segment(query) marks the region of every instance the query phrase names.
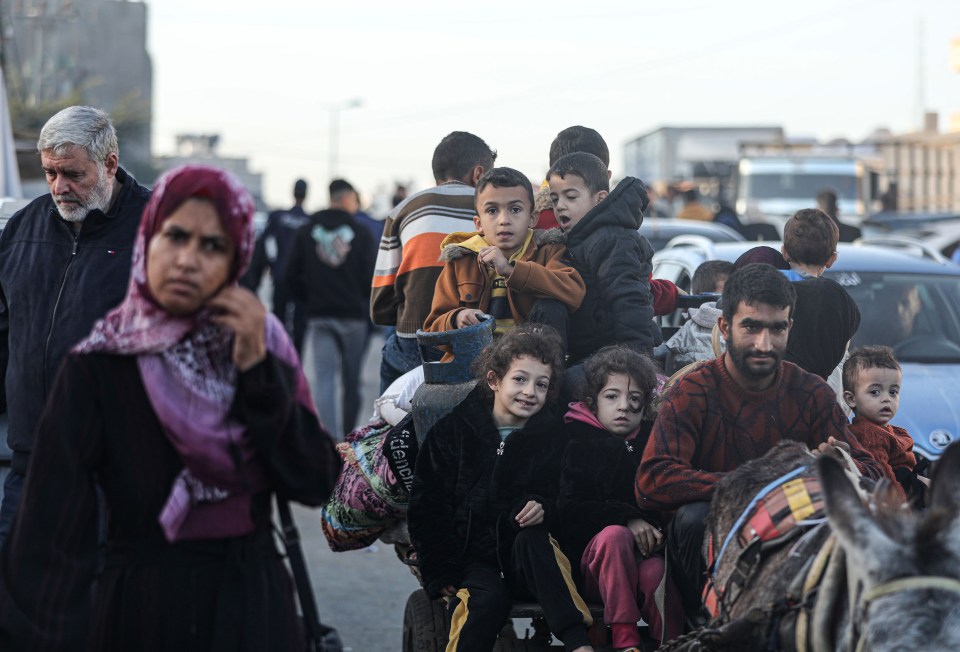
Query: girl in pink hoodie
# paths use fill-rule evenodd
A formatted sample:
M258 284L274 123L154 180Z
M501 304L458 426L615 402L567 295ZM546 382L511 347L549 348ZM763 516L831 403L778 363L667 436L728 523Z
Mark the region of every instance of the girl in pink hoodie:
M559 498L565 552L580 572L584 598L602 601L605 608L604 621L610 625L615 650L639 650L640 638L637 623L641 618L648 624L654 640L662 642L680 635L683 627L683 611L678 592L665 575L665 562L659 552L665 540L658 514L638 508L634 494L635 477L651 425L643 420L657 382L655 364L647 357L623 345L603 348L585 363L588 393L582 402L571 403L564 419L565 435L569 436L561 479ZM658 590L664 592L662 600L656 598Z

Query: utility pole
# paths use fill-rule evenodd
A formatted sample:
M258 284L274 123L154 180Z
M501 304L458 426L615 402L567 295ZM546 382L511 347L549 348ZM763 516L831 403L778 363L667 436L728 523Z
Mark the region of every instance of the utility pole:
M925 87L924 44L924 22L922 17L918 17L917 22L917 57L916 62L917 66L916 71L916 108L917 131L923 131L925 127L925 118L926 106Z
M330 114L329 147L329 181L335 179L338 173L339 123L339 115L341 110L360 107L363 103L362 99L356 98L353 99L328 105L327 108Z

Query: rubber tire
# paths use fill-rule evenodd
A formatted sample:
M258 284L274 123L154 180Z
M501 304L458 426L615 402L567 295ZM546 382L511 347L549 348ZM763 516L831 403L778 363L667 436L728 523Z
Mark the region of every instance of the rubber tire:
M443 652L446 647L449 633L446 614L442 602L438 600L431 600L423 589L418 589L410 595L405 606L403 626L403 652Z

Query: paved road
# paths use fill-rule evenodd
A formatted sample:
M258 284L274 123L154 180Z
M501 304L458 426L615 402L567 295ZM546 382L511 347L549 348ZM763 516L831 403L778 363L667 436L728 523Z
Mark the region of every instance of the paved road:
M294 515L300 529L322 621L340 630L345 646L356 652L392 652L401 650L403 612L407 597L420 586L404 565L397 559L392 546L379 543L365 550L340 553L333 553L321 532L319 511L295 506ZM361 421L365 422L372 412L373 400L378 396L380 352L383 338L376 334L370 342L364 365ZM306 368L308 378L312 378L312 369ZM309 361L309 353L303 356Z

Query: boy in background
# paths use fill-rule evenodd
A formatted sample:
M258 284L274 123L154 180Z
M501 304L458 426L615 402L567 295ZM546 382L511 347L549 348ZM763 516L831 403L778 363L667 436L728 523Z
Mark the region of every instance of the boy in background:
M860 312L855 302L839 284L821 276L836 260L836 250L839 234L836 224L824 213L817 209L802 209L788 220L784 228L784 237L781 252L791 269L783 272L793 283L797 298L785 359L827 380L843 360L849 342L860 324Z
M698 360L706 360L715 358L712 334L718 318L722 313L715 301L703 303L700 307L688 309L688 319L668 341L656 347L654 351L654 358L662 362L667 359L668 354L673 353L673 361L667 373ZM733 271L734 265L728 261L713 260L702 263L693 274L691 290L693 294L721 294L726 280ZM719 341L721 352L726 349L722 337Z
M856 416L849 427L861 444L881 466L884 475L900 496L917 495L916 457L913 452L914 441L906 430L890 424L898 409L902 376L900 367L891 348L884 346L864 346L853 351L843 366L843 398Z
M565 306L564 312L578 309L585 294L584 283L579 273L566 261L566 248L557 241L539 241L534 236L533 191L529 180L516 169L502 167L490 170L478 180L476 194L475 232L454 232L443 240L441 257L446 261L436 285L431 312L423 323L426 331L447 331L476 324L483 314L492 314L497 320L495 334L502 334L530 318L536 303L542 300L555 300ZM566 330L566 313L554 319L537 321L548 323L563 334Z
M638 232L647 198L643 184L637 178L627 177L610 193L608 169L601 160L592 154L577 152L562 157L551 167L547 177L558 223L565 235L570 259L587 287L581 308L571 315L568 352L571 364L577 364L604 346L621 343L650 356L653 348L653 313L649 280L653 253L652 245ZM571 382L580 383L582 370L571 378Z
M467 132L455 131L444 137L433 152L432 168L436 186L406 197L394 208L386 219L377 257L370 299L371 321L380 326L395 326L395 332L387 337L382 351L380 393L403 374L419 366L423 360L435 361L440 359L440 352L431 347L422 352L416 338L416 331L422 328L431 308L434 288L443 266L437 253L444 238L452 232L469 229L475 214L474 187L484 172L493 168L496 154L480 137Z

